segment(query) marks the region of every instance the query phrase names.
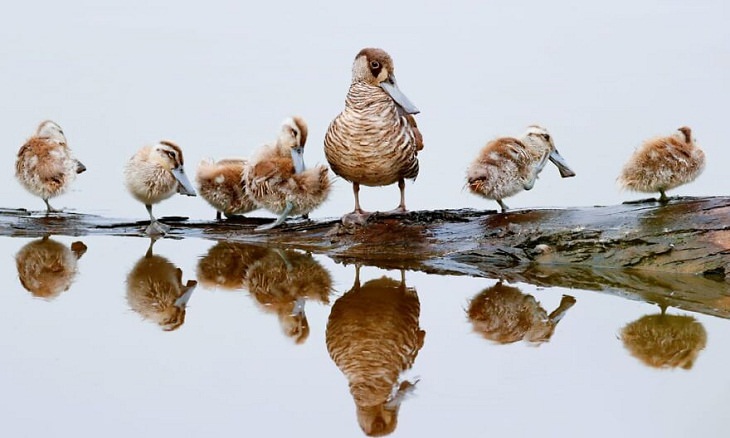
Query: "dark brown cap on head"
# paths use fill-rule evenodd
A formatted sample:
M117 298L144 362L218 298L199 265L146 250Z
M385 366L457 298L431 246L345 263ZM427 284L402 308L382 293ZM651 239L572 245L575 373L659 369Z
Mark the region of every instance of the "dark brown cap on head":
M684 134L686 143L690 143L692 141L691 136L691 128L687 126L683 126L677 129Z
M306 123L302 117L300 116L293 116L292 119L296 125L299 129L301 137L301 146L305 146L307 138L308 134L308 127Z
M386 68L389 73L393 73L394 68L392 59L388 53L381 49L377 48L363 48L358 54L355 59L364 56L366 57L370 70L374 77L378 76L383 68Z

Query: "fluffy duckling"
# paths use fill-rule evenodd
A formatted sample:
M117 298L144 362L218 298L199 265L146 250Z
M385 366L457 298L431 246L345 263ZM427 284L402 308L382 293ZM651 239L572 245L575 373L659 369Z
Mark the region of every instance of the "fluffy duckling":
M177 329L185 322L186 308L187 304L197 284L195 280L182 281L182 270L174 265L167 259L153 254L153 239L145 256L140 259L129 273L127 277L127 300L130 307L144 318L156 322L164 331L172 331Z
M679 367L687 370L691 369L701 350L705 348L707 341L707 334L702 324L693 317L688 315L666 315L663 308L661 314L647 315L634 322L628 324L621 330L621 338L625 346L632 355L647 365L656 368L674 368Z
M311 255L289 250L278 250L268 249L266 255L253 262L246 271L246 278L249 291L256 300L264 309L277 315L282 331L296 343L301 345L308 338L310 331L307 317L304 309L306 300L316 300L325 304L329 304L329 296L332 290L332 280L329 272L318 263Z
M201 258L197 266L197 278L202 286L210 289L217 287L228 290L238 290L248 288L248 275L249 267L256 261L268 254L269 250L263 247L247 244L222 241L210 248L205 256Z
M497 200L503 213L509 209L502 200L523 190L531 190L539 174L544 167L548 159L557 166L563 178L576 176L555 148L552 138L546 130L539 126L529 126L525 133L520 139L509 137L501 137L487 143L467 170L467 187L473 193L488 199Z
M419 172L418 153L423 147L423 140L413 115L420 112L399 89L395 78L393 60L384 50L373 48L365 48L358 53L352 66L352 81L345 102L345 108L330 124L324 140L326 157L334 173L352 183L355 201L355 210L343 218L344 222L363 223L369 214L362 210L359 201L359 185L374 186L383 186L397 183L400 190L400 202L394 212L406 212L405 197L405 179L415 179Z
M16 263L19 279L23 287L37 297L49 300L54 299L63 292L69 289L77 273L77 262L86 251L87 247L81 241L73 242L70 248L48 237L44 237L26 244L16 255Z
M150 224L145 231L149 235L158 235L168 233L170 227L158 221L152 214L152 205L168 198L177 193L189 196L196 196L196 193L184 171L183 153L180 147L171 141L163 140L156 144L143 147L129 160L124 170L126 186L131 195L144 204L150 216Z
M48 120L41 123L34 134L19 150L16 162L16 177L23 187L31 193L42 198L45 203L48 213L58 211L51 207L48 200L65 192L75 179L77 174L84 172L86 168L80 161L72 157L71 152L61 127L53 121Z
M243 172L248 163L246 159L223 159L216 162L209 160L205 160L200 163L197 170L196 179L200 196L216 209L216 219L221 220L221 213L228 217L247 213L258 208L243 190L242 183Z
M310 169L305 168L303 154L308 132L307 125L301 117L296 116L286 119L283 123L276 143L263 146L252 160L251 164L244 170L243 183L244 191L258 206L279 215L274 222L258 227L257 230L271 229L281 224L291 215L307 215L325 201L329 194L331 185L328 175L328 168L322 164Z
M486 289L471 300L467 313L475 331L492 341L502 344L513 343L522 340L537 344L549 341L558 323L569 309L575 304L575 299L564 294L557 309L548 314L532 295L523 294L518 288L503 285L501 281L495 285Z
M418 354L424 343L425 333L419 326L420 304L416 290L406 286L404 272L399 281L387 277L371 280L360 286L358 265L353 287L334 303L328 320L326 332L326 343L329 355L348 380L350 392L355 402L358 422L364 433L369 436L382 436L393 432L396 427L401 403L414 388L417 382L399 381L401 374L412 367Z
M697 178L704 171L705 153L695 144L690 127L682 126L673 135L653 138L646 141L635 151L623 168L618 180L619 185L624 189L641 192L660 192L659 202L664 202L668 200L665 191L669 190L690 182Z

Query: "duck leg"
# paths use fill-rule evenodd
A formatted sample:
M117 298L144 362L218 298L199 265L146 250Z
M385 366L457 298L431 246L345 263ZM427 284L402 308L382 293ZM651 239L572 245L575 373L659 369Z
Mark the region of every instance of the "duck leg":
M152 211L152 204L144 204L147 210L150 217L150 225L146 228L145 233L150 236L162 235L166 234L170 231L170 227L160 222L153 216Z
M47 207L47 214L50 213L60 212L60 210L58 210L52 207L49 202L47 198L45 198L43 199Z
M402 177L398 182L398 186L400 191L400 202L398 206L394 209L385 213L386 214L403 214L408 212L405 205L405 181Z
M506 213L507 212L509 208L508 207L501 199L497 199L497 201L501 208L501 211L502 213Z
M360 205L359 200L359 193L360 187L359 183L353 182L353 192L355 200L355 207L354 211L350 213L343 216L342 221L343 225L364 225L371 213L363 211Z
M660 189L659 192L660 192L660 196L658 200L661 203L666 203L670 200L669 199L666 194L665 191Z
M254 229L257 231L262 231L272 229L284 222L289 215L293 208L293 204L289 201L287 201L284 211L281 214L274 222L268 224L262 225Z

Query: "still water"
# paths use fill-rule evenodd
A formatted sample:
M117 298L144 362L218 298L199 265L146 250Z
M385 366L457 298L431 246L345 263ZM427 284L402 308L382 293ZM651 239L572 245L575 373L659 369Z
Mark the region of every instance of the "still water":
M53 236L49 239L1 238L0 407L3 436L288 436L361 436L392 431L392 436L725 436L730 380L726 365L730 357L730 322L720 318L669 308L663 317L657 305L596 292L504 283L482 278L439 276L366 267L344 266L319 255L198 239L158 240L150 250L150 241L141 238Z

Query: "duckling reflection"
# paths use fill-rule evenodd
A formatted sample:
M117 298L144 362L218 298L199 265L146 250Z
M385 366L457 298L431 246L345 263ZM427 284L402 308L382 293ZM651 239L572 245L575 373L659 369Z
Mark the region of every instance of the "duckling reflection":
M218 243L209 249L206 255L201 258L197 267L197 277L203 287L211 289L217 287L228 290L248 289L248 269L252 263L266 255L269 250L259 246L224 241Z
M189 280L184 284L182 280L182 270L174 265L165 257L154 255L153 250L154 240L151 240L149 248L145 255L139 260L127 276L127 300L130 307L144 318L156 322L164 331L172 331L177 329L184 323L187 303L197 284L196 280Z
M86 251L87 247L81 241L73 242L70 248L61 243L46 236L25 245L16 255L16 263L19 279L23 287L37 297L51 300L70 288L77 273L77 262Z
M656 368L674 368L679 367L687 370L691 369L701 350L705 348L707 341L707 334L703 326L694 317L687 315L667 315L664 307L660 314L646 315L637 320L626 325L621 332L621 338L626 349L635 357L648 366Z
M420 303L415 289L406 286L405 275L402 270L400 282L387 277L371 280L360 286L358 266L353 288L336 301L331 310L326 331L326 343L330 356L348 380L351 394L355 402L358 422L363 431L369 436L383 436L391 433L396 429L400 405L407 395L412 392L417 382L399 381L400 374L411 368L424 342L425 332L419 328Z
M325 304L329 303L329 295L332 290L332 280L329 272L320 265L311 255L289 250L281 250L269 249L264 256L253 262L246 271L245 280L248 284L248 289L257 302L267 311L277 314L283 332L298 344L305 342L309 335L310 330L304 307L307 299L317 300Z
M558 323L569 309L575 304L575 298L564 294L558 307L548 315L541 305L532 295L524 294L518 288L505 285L500 281L496 284L484 290L471 300L467 313L474 330L489 340L502 344L508 344L522 340L539 345L550 340Z

